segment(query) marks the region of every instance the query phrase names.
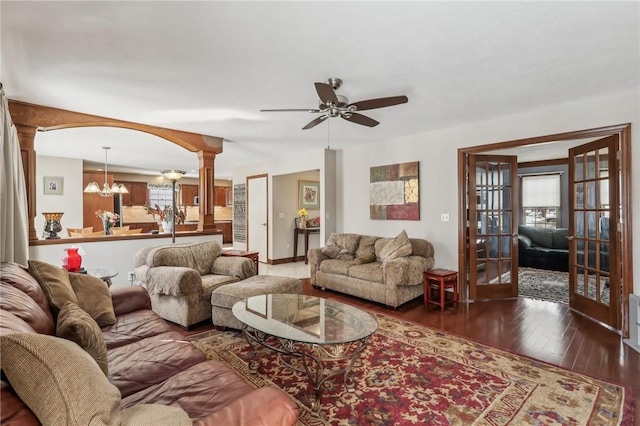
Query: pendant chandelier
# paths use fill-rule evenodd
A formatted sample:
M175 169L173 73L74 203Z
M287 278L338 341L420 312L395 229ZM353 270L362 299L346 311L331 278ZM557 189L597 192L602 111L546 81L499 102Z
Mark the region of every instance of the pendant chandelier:
M100 186L95 182L90 182L84 190L85 193L96 193L103 197L107 197L111 196L115 194L125 193L129 193L129 192L124 185L115 183L110 187L108 183L107 176L107 154L110 147L104 146L101 148L105 150L104 184L101 190Z

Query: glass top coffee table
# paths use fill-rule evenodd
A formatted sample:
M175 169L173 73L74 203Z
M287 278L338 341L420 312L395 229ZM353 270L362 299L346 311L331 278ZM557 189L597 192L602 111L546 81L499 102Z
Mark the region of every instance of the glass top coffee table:
M352 387L354 382L350 372L359 355L365 348L369 338L378 329L377 321L367 312L352 306L324 298L294 294L266 294L247 298L234 304L232 311L234 315L242 324L242 332L253 350L253 358L248 366L255 373L261 365L257 351L261 345L276 352L281 362L289 368L306 374L314 388L315 398L311 408L318 415L320 410L323 384L329 379L342 374L345 386Z

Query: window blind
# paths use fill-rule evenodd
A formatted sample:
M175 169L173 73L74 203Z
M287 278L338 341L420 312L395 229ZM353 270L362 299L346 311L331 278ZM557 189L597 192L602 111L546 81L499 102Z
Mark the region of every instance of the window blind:
M522 195L523 207L559 207L561 198L560 193L560 174L550 174L546 175L522 176Z

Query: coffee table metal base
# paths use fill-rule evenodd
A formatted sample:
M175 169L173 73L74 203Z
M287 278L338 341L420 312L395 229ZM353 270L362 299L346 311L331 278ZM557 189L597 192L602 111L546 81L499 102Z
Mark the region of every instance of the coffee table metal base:
M254 329L243 324L242 332L252 349L252 359L248 366L253 373L257 372L261 365L260 358L257 353L260 346L276 352L281 363L292 370L306 374L314 389L314 398L311 408L314 414L320 416L321 402L321 396L327 380L343 374L343 383L349 388L354 387L354 380L350 373L355 362L366 346L369 337L364 338L350 342L339 344L321 345L301 342L272 336L268 334Z

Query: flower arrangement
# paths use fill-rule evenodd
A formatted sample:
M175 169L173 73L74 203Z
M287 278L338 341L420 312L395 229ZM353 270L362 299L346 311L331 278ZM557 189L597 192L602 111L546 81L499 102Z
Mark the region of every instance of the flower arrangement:
M304 208L302 208L298 210L298 216L299 218L298 223L298 227L301 229L305 229L307 224L307 220L308 214L307 210Z
M117 223L120 219L118 214L107 210L96 210L95 215L102 220L104 231L104 235L111 235L111 229L113 225Z
M302 218L303 217L307 217L308 215L307 210L304 208L300 208L298 212L298 217Z
M162 222L170 223L173 219L173 210L171 206L165 206L161 208L157 203L154 209L146 205L144 206L148 213L152 214L154 220L157 214ZM176 216L176 224L180 224L183 223L186 217L187 210L186 206L183 208L178 208Z

